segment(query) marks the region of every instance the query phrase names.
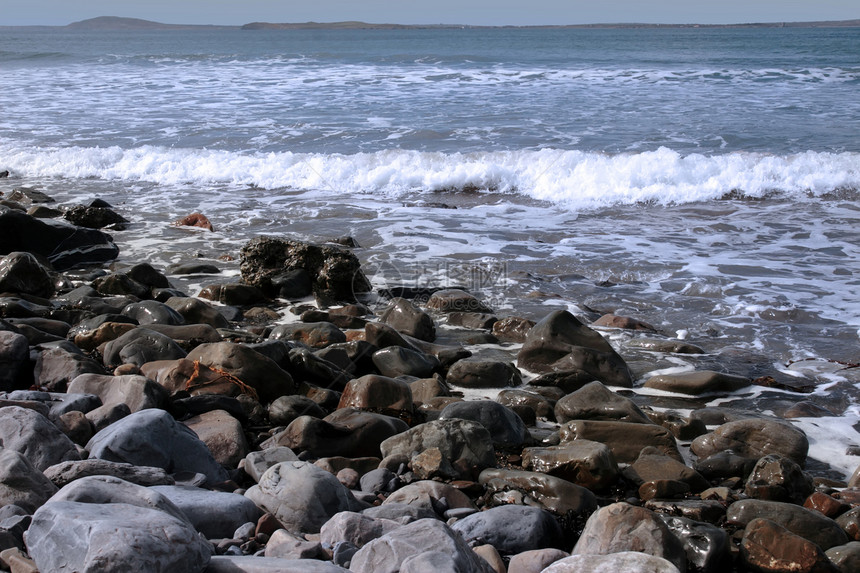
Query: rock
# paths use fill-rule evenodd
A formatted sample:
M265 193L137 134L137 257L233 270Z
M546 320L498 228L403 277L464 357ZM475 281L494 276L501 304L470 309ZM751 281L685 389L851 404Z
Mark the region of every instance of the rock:
M430 342L434 341L436 336L435 325L432 318L408 300L400 297L391 300L388 306L380 316L379 320L395 329L400 333Z
M440 519L451 509L466 509L473 513L476 509L469 497L451 485L431 480L419 480L411 483L397 490L387 497L380 508L371 508L364 511L365 515L378 518L394 519L390 512L393 507L399 514L408 515L412 518L425 516L427 512ZM413 508L406 511L403 506ZM383 512L387 505L388 513Z
M268 408L269 419L272 425L277 426L286 426L300 416L309 416L317 418L322 418L326 416L325 411L315 402L309 398L302 396L294 395L292 396L282 396L273 401Z
M56 271L65 271L78 265L103 263L115 259L119 252L109 235L96 230L86 229L58 222L37 219L18 211L0 206L0 228L5 229L0 241L0 254L4 255L18 251L28 252L47 258Z
M32 295L37 297L48 298L54 294L54 283L49 271L31 254L27 252L11 252L0 260L0 292L5 292Z
M262 515L262 511L250 500L245 496L233 493L206 490L201 488L186 486L162 485L149 488L163 495L179 508L197 530L209 539L229 538L238 527L247 522L256 522Z
M657 329L649 324L634 318L612 314L605 314L593 322L592 326L608 328L613 328L630 330L655 332Z
M202 343L222 342L222 338L216 329L208 325L199 324L185 325L175 325L149 324L146 328L165 335L171 338L182 348L186 350L190 350Z
M518 355L518 366L537 373L557 373L566 372L581 373L611 386L632 387L632 377L624 361L601 335L585 326L567 311L555 311L536 324L529 332Z
M748 567L754 570L829 573L835 573L839 570L832 564L822 549L812 542L792 533L787 529L769 520L756 518L746 526L740 547L741 561Z
M562 530L555 518L548 511L539 508L516 505L505 505L488 509L465 517L452 525L452 529L462 534L467 542L481 542L490 544L503 555L510 555L529 550L548 548L559 548L563 540Z
M680 461L681 457L674 437L671 432L660 426L649 424L594 420L575 420L562 425L560 432L560 440L562 444L575 440L583 439L603 443L609 447L618 463L632 463L638 458L642 449L650 446Z
M167 336L146 328L138 327L107 343L103 353L103 359L106 367L115 367L125 363L141 366L149 362L164 360L173 360L186 357L186 353L177 343Z
M342 511L359 511L361 507L349 491L332 474L307 462L283 462L271 467L262 475L258 484L250 487L245 494L251 500L259 507L271 513L292 533L318 533L323 525L336 514Z
M682 573L684 569L680 569L669 560L637 551L622 551L603 555L575 555L556 561L540 573L594 573L617 572L657 573Z
M590 383L558 400L554 410L556 419L562 423L572 420L605 420L648 424L652 423L646 414L631 400L615 393L599 382L595 381Z
M495 465L495 452L492 445L490 433L479 423L467 420L452 419L448 420L438 420L419 425L398 435L393 436L382 442L380 446L383 457L400 454L414 458L416 453L420 454L434 449L440 452L444 464L435 472L439 477L453 479L474 479L485 468Z
M271 284L276 297L287 299L301 299L310 296L313 292L313 280L310 274L304 269L298 268L275 275L271 277Z
M448 325L461 327L473 330L491 330L497 319L493 314L470 312L451 312L446 315Z
M744 377L731 375L719 372L709 371L697 371L674 374L665 374L651 377L645 382L644 387L685 394L698 395L716 393L729 393L750 386L750 379Z
M540 573L547 567L553 563L562 559L569 557L569 553L558 549L548 548L549 549L530 550L511 556L507 569L508 573Z
M13 504L17 505L29 513L33 512L47 501L57 491L57 487L25 457L20 453L12 449L0 448L0 507Z
M826 551L826 555L830 560L838 569L842 573L851 573L849 572L860 570L860 542L854 541L846 545L833 547Z
M318 322L314 323L291 323L279 325L273 329L269 337L276 340L297 341L310 347L315 348L324 348L332 344L346 342L346 337L344 333L333 324L326 322Z
M347 382L353 378L351 374L332 363L303 348L295 348L288 352L289 371L298 379L327 388L339 391L343 390Z
M350 409L342 409L321 420L310 416L299 416L282 432L271 438L274 444L286 446L298 452L308 452L315 457L347 456L358 457L366 456L375 457L380 456L380 444L386 439L405 431L408 427L405 422L389 416Z
M709 488L711 484L698 472L675 459L659 452L646 449L642 451L636 461L623 471L624 476L638 486L646 482L661 480L670 480L677 481L687 484L692 492L697 493Z
M183 317L185 323L192 324L207 324L215 328L229 328L229 323L225 317L220 313L214 307L200 299L192 297L171 297L164 303Z
M495 401L487 400L455 402L445 407L439 415L439 420L452 419L460 419L478 422L489 431L494 447L503 448L520 448L529 438L528 432L520 417L511 410Z
M26 554L17 547L13 547L0 552L0 562L4 563L13 573L39 573L34 561L28 558Z
M250 285L234 283L225 283L223 284L212 284L207 286L200 291L197 296L201 298L218 302L224 305L233 306L248 306L258 304L264 304L270 302L269 298L257 287Z
M27 371L29 367L29 343L26 337L14 332L0 330L0 391L11 391L28 386Z
M417 351L416 347L409 343L403 336L390 326L380 323L369 322L365 326L365 342L375 347L374 351L392 346L398 346Z
M371 541L380 537L402 526L400 522L382 518L374 518L361 513L345 511L335 515L323 525L320 531L320 543L333 547L339 542L347 541L359 549Z
M55 199L44 193L35 189L26 187L20 187L13 189L8 198L9 200L27 205L50 203L56 203ZM8 177L9 173L4 170L4 177Z
M211 232L214 232L214 228L208 218L203 214L195 212L188 215L174 222L174 225L179 226L186 226L202 228Z
M241 264L240 268L243 280L247 283L258 287L271 296L277 296L275 281L277 277L287 271L304 268L312 280L314 292L318 292L326 298L349 302L355 301L355 294L371 291L371 285L362 271L357 257L348 250L330 245L316 245L299 241L285 240L267 237L261 237L250 240L241 250Z
M433 309L443 313L458 312L466 312L487 313L492 314L492 310L481 302L474 296L464 291L457 289L443 289L432 294L427 303L427 308Z
M60 415L54 421L55 425L76 444L82 447L87 443L92 436L94 432L92 425L83 412L77 411L72 411Z
M740 456L730 451L718 452L703 459L696 460L694 468L708 480L720 480L734 477L745 478L750 474L757 461L755 458Z
M217 463L229 468L236 468L241 460L248 454L249 448L241 422L224 410L214 410L186 419L182 423L192 430L206 445Z
M750 522L757 518L763 518L787 529L792 533L800 536L816 544L824 550L837 545L843 545L848 542L847 536L836 522L820 514L797 505L781 502L748 499L735 502L729 506L726 517L727 523L737 526L747 527Z
M813 491L814 487L811 477L803 472L801 468L789 458L776 454L769 454L759 459L746 481L744 493L749 497L766 500L791 502L797 504L802 504Z
M277 365L274 361L246 346L240 344L228 342L220 342L200 345L188 354L188 360L197 361L210 368L222 371L241 382L242 384L252 388L261 402L269 402L283 395L295 393L295 385L291 376ZM239 386L244 390L244 386Z
M683 544L688 564L693 566L702 573L720 573L731 569L732 564L731 545L728 534L723 530L713 525L677 516L659 515L674 534Z
M328 562L311 559L289 559L270 557L246 556L228 556L224 555L212 557L204 573L346 573L347 570Z
M97 207L80 205L76 205L71 207L64 212L63 217L74 225L91 229L101 229L109 226L118 227L128 222L126 219L108 207Z
M508 342L521 343L525 341L528 331L535 325L534 321L518 317L508 317L496 321L492 326L492 334L497 337L500 341Z
M598 490L611 486L617 480L619 469L610 449L606 445L588 440L578 439L558 446L527 448L523 450L522 459L523 468L533 471L555 476L586 488Z
M704 350L697 346L678 341L646 338L635 338L626 343L627 347L640 349L648 351L666 353L691 354L705 354Z
M770 454L779 454L787 457L801 465L805 462L809 446L808 440L803 432L786 422L762 419L744 419L722 424L713 432L696 438L691 445L691 450L701 459L722 451L730 450L741 456L757 458Z
M647 415L654 423L658 424L671 431L676 438L683 441L689 441L699 436L707 433L707 429L703 422L699 419L693 419L688 416L683 416L674 410L656 411L648 409Z
M227 480L227 473L215 460L205 444L188 428L174 420L167 412L155 409L137 411L97 433L87 445L91 457L110 461L129 463L135 465L159 467L170 473L185 472L203 473L210 483L218 483Z
M522 382L520 372L511 362L487 361L476 358L470 358L455 362L449 370L446 379L449 384L467 388L498 388L519 386Z
M372 493L390 493L399 488L402 484L398 476L387 468L381 467L376 468L360 476L359 485L361 491Z
M583 516L597 509L597 499L590 490L559 478L537 472L531 472L488 468L480 474L479 481L498 503L520 503L545 509L561 517L570 515Z
M151 288L140 283L123 273L112 273L107 275L99 277L93 280L92 285L100 295L113 295L128 296L130 300L145 299L151 299Z
M580 537L572 551L572 555L604 555L628 551L635 551L662 558L672 563L680 571L686 571L686 557L683 545L662 520L659 516L646 509L619 502L599 509L590 516Z
M362 511L363 514L373 518L377 518L394 520L402 524L410 523L419 519L430 518L440 518L435 511L426 507L397 502L393 502L371 507ZM469 503L467 497L466 502Z
M21 454L38 470L42 471L55 464L65 461L81 459L74 443L44 416L34 411L17 406L7 406L0 408L0 443L4 449L12 450Z
M183 316L171 307L164 303L153 300L146 300L141 302L129 304L123 309L121 314L137 320L140 325L160 324L163 325L181 325L185 323Z
M61 462L44 470L44 475L52 481L56 486L61 488L75 480L90 476L109 476L142 486L165 485L172 485L176 482L163 469L149 466L137 466L125 463L121 463L98 459L89 459L85 460Z
M527 408L533 411L536 418L546 419L551 421L555 421L554 407L552 403L546 398L535 392L525 390L513 389L505 389L498 393L496 401L503 405L513 409L518 408Z
M87 352L95 350L100 346L118 338L124 334L136 328L136 325L131 323L132 319L125 317L121 318L130 322L119 322L111 321L102 323L91 329L90 328L82 329L83 323L74 328L70 333L73 338L75 345ZM118 315L110 318L116 318L120 315Z
M120 404L126 404L131 412L135 412L150 408L160 408L167 402L168 396L164 388L151 380L139 375L114 376L97 374L82 374L74 379L68 386L68 392L74 394L89 394L98 396L103 405L112 406Z
M420 378L428 378L441 367L437 358L418 351L398 346L391 346L377 351L373 354L372 361L382 375L390 377L405 376L412 376Z
M860 507L856 507L835 518L835 520L840 527L845 531L851 541L860 541Z
M121 503L96 504L73 502L52 502L43 506L34 514L32 523L26 535L28 550L40 571L72 571L89 572L111 570L162 572L166 573L176 571L203 572L211 555L211 546L201 538L190 524L162 511Z
M372 375L368 375L352 380L346 385L337 408L354 408L398 415L403 414L411 416L413 408L412 395L409 385L404 381L384 376Z
M290 448L282 446L275 446L258 451L252 452L246 456L244 466L245 471L255 482L259 482L261 476L271 467L281 462L290 461L298 461L298 458Z
M806 498L803 503L803 507L817 511L832 519L850 510L851 506L841 502L832 496L819 491L815 491Z
M94 374L105 375L105 370L102 365L85 355L69 352L61 348L50 348L38 353L34 370L34 377L38 386L46 388L50 391L67 391L69 383L79 375L88 374Z
M406 561L428 553L441 554L448 557L453 563L453 568L450 563L440 571L467 571L477 573L492 573L492 569L470 549L462 537L440 521L432 519L423 519L398 528L362 547L353 557L349 570L355 573L394 573L411 570L415 573L428 570L425 564L433 564L434 571L438 571L435 558L428 561L424 557L420 565L414 562L410 565Z

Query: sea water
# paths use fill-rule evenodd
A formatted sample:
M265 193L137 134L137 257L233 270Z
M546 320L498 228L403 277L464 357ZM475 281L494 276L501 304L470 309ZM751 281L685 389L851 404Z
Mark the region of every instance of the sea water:
M66 205L102 197L133 222L127 230L115 233L122 262L148 261L158 266L200 258L215 261L229 277L237 275L238 250L247 239L264 234L314 240L351 235L374 286L464 286L479 293L502 313L538 319L554 308L566 308L586 319L609 311L647 321L665 337L696 343L707 351L705 357L657 356L624 347L634 333L604 331L629 360L640 383L654 372L712 368L752 377L766 376L814 388L807 398L834 415L796 420L837 473L848 475L860 460L844 454L848 445L860 445L860 359L860 32L856 28L449 29L272 31L212 30L93 32L4 28L0 33L0 170L11 170L0 191L23 185L40 188ZM797 393L757 388L719 402L778 415L797 400ZM205 213L217 228L215 233L178 229L169 223L195 210ZM639 389L638 396L669 407L692 407L677 396L651 396ZM179 287L196 288L200 278L171 277Z

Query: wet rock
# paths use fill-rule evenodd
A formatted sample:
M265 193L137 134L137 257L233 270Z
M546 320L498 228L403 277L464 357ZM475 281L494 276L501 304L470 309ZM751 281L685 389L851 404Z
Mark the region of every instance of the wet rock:
M98 207L79 205L71 207L64 212L63 217L74 225L91 229L100 229L111 226L114 227L120 227L129 221L108 207Z
M652 447L680 461L681 457L674 436L666 429L658 425L611 421L591 420L574 420L563 425L560 430L560 440L562 444L575 440L582 439L598 442L607 445L618 463L632 463L638 458L643 448Z
M184 318L175 310L166 304L152 300L144 301L130 304L123 309L121 314L134 319L141 325L157 324L168 325L180 325L185 323Z
M235 468L248 453L249 449L241 422L224 410L214 410L190 418L181 422L189 428L204 442L214 458L220 464L229 468Z
M462 290L456 289L443 289L432 294L428 300L426 307L443 313L458 312L493 313L492 309L485 305L474 296Z
M22 454L12 449L0 448L0 507L13 504L17 505L29 513L33 512L47 501L57 491L57 487Z
M467 420L451 419L438 420L419 425L398 435L392 436L381 443L380 447L383 457L400 454L406 455L412 458L432 450L438 451L443 463L435 474L439 477L453 479L474 479L485 468L495 465L495 454L490 433L479 423Z
M402 414L411 415L413 408L412 395L410 387L406 382L385 376L367 375L360 378L351 380L346 386L340 400L338 408L354 408L374 411L397 415Z
M634 338L626 343L626 347L640 349L648 351L666 353L689 354L704 354L704 350L698 346L674 340L653 339L647 338Z
M8 198L11 201L18 202L27 205L53 203L57 202L53 198L43 192L27 187L16 187L10 194ZM3 177L8 177L9 172L4 170L5 176Z
M290 350L288 354L289 370L296 378L327 388L342 391L348 381L354 377L348 372L342 369L337 365L323 358L304 348L295 348Z
M725 517L726 509L724 502L713 499L683 499L679 500L649 500L643 506L662 515L683 517L694 521L715 524L722 523Z
M373 362L381 374L388 377L407 376L414 376L420 378L427 378L440 368L439 362L435 357L410 349L397 346L391 346L377 351L373 355Z
M136 324L132 323L133 319L126 317L122 317L126 322L111 321L103 322L91 328L82 324L78 325L70 331L70 338L72 335L76 346L82 350L88 352L95 350L102 345L118 338L124 334L136 328ZM116 315L110 318L115 318L120 315ZM107 314L102 316L107 318Z
M0 330L0 391L12 391L27 386L27 371L30 365L29 358L29 343L26 337L15 332Z
M390 326L399 332L412 337L431 342L435 340L436 334L435 325L432 318L408 300L403 298L394 298L380 316L380 321Z
M758 499L789 502L800 504L812 493L814 488L812 478L803 472L801 468L789 458L776 454L769 454L759 459L746 481L744 492L747 496Z
M726 423L720 426L713 432L696 438L691 445L691 450L700 458L705 458L718 452L730 450L741 456L757 458L770 454L779 454L785 456L802 465L806 460L809 444L804 433L787 422L761 419L745 419Z
M521 448L529 437L527 430L520 417L508 408L496 402L489 400L477 400L451 403L443 409L439 416L439 420L454 419L472 420L479 423L489 431L494 447L501 448Z
M746 527L753 519L762 518L769 520L816 544L825 550L837 545L843 545L849 541L845 533L836 522L820 514L797 505L782 502L748 499L735 502L728 509L726 519L729 524Z
M648 409L646 414L654 423L658 424L671 431L676 438L683 441L689 441L707 433L707 428L701 420L697 419L692 419L688 416L683 416L677 412L671 410L663 411L656 411Z
M451 312L447 314L447 324L450 326L457 326L474 330L491 330L493 325L498 320L495 316L487 313L465 312Z
M500 341L508 342L521 343L525 341L528 331L535 325L534 321L528 319L517 317L508 317L496 321L492 326L492 334L497 337Z
M607 420L648 424L652 423L646 414L631 400L615 393L599 382L595 381L590 383L558 400L554 409L556 419L562 423L572 420Z
M209 539L229 538L238 527L248 522L256 522L262 515L262 511L250 500L245 496L233 493L214 491L188 486L163 485L150 488L169 499L188 519L196 529Z
M283 396L278 398L271 403L268 408L269 421L276 426L286 426L300 416L311 416L317 418L322 418L326 416L326 412L315 402L308 397L293 395L295 396Z
M186 350L190 350L203 343L210 343L222 341L222 337L216 329L208 325L200 324L167 325L163 324L148 324L147 329L166 335L171 338L182 348Z
M680 571L686 571L686 555L682 544L658 515L644 508L622 503L615 503L597 510L590 516L580 537L572 551L572 555L604 555L627 551L635 551L662 558L672 563Z
M456 361L448 371L446 378L447 382L454 386L469 388L498 388L519 386L522 382L519 370L511 363L507 362L482 360L478 358L470 358Z
M529 550L548 548L559 548L563 541L562 530L555 518L548 511L539 508L516 505L503 505L470 515L454 523L452 528L461 534L467 542L481 542L490 544L503 555L510 555Z
M342 409L321 420L310 416L299 416L281 433L273 437L273 442L279 445L286 446L297 452L308 452L315 457L347 456L354 457L368 456L375 457L380 455L380 446L383 441L406 430L408 426L399 419L379 414L348 409Z
M203 572L211 555L211 546L201 538L190 524L162 511L120 503L97 504L74 502L52 502L43 506L35 513L26 537L28 550L40 571L88 571L105 570L106 566L113 570L144 571L174 571Z
M38 470L42 471L55 464L65 461L81 459L77 449L72 441L44 416L32 410L16 406L7 406L0 408L0 443L4 449L12 450L21 454Z
M250 285L234 283L225 283L208 285L199 292L197 296L204 299L215 301L228 306L248 306L258 304L264 304L269 302L269 298L257 287Z
M745 478L749 475L757 462L756 458L740 456L730 451L724 451L715 453L703 459L697 460L694 464L694 468L708 480L720 480L734 477Z
M838 500L831 496L819 491L815 491L808 496L803 502L803 506L809 509L815 510L832 519L850 510L850 506Z
M186 226L202 228L211 232L214 232L214 228L208 218L201 213L194 212L174 222L175 225L180 226Z
M258 287L271 296L276 296L276 289L272 279L289 270L304 269L311 277L314 292L320 292L324 297L340 301L354 302L356 293L369 292L372 287L362 271L357 257L348 250L330 245L317 245L296 241L262 237L250 240L241 250L241 270L243 281Z
M398 346L414 350L418 349L411 344L398 332L393 328L387 325L380 323L369 322L365 326L365 342L373 346L376 350L393 346Z
M230 342L219 342L200 345L188 354L187 359L193 361L198 361L212 369L226 373L248 387L252 388L261 402L269 402L283 395L295 393L295 385L291 376L269 358L244 345Z
M833 547L826 551L826 555L841 573L848 573L860 570L860 542L854 541L846 545Z
M313 292L313 280L310 274L303 268L289 270L271 277L271 284L273 292L280 298L289 299L300 299L310 296Z
M518 363L520 367L536 373L552 373L571 372L577 374L583 374L611 386L632 387L632 378L623 359L613 350L611 346L599 333L586 327L567 311L555 311L536 324L529 332L518 355Z
M636 551L622 551L603 555L575 555L556 561L540 573L592 573L619 572L676 573L684 572L667 559Z
M228 320L212 306L205 302L197 298L191 297L171 297L164 303L181 315L184 321L189 324L207 324L215 328L229 328Z
M292 533L318 533L323 525L336 514L342 511L360 511L361 507L349 491L330 473L307 462L281 462L270 468L262 475L258 484L249 488L245 495L259 507L271 513Z
M835 520L840 527L845 531L851 541L860 541L860 507L856 507L835 518Z
M346 335L338 328L335 325L328 322L318 322L314 323L299 323L281 324L274 328L270 334L270 338L275 340L296 341L313 348L324 348L332 344L346 342Z
M479 475L479 483L484 486L496 503L501 504L513 503L541 507L559 516L582 516L596 510L598 500L590 490L560 478L537 472L531 472L488 468Z
M137 327L109 342L104 347L103 358L105 365L110 368L125 364L133 364L141 366L149 362L163 360L173 360L186 357L186 353L179 345L168 336L143 327Z
M151 288L140 283L123 273L112 273L107 275L96 278L92 283L93 288L100 294L105 296L114 295L133 297L132 300L141 299L151 299Z
M711 371L698 371L674 374L665 374L651 377L645 383L645 387L686 394L695 395L714 393L730 393L749 386L751 381L747 378Z
M675 459L657 451L645 449L640 454L636 461L623 471L623 475L637 485L658 480L670 480L682 482L688 485L692 492L697 493L709 488L711 484L698 472Z
M732 560L729 536L725 531L713 525L678 516L664 515L659 515L673 533L683 544L688 563L702 573L719 573L731 569Z
M54 283L49 271L31 254L27 252L11 252L0 260L0 292L6 292L23 294L46 298L54 295Z
M227 480L227 473L215 460L205 444L191 430L174 420L167 412L156 409L147 409L131 414L97 433L87 445L90 457L135 465L159 467L170 473L185 472L203 473L212 484Z
M435 376L432 378L427 378L415 380L408 383L411 391L414 403L422 403L427 402L434 398L450 396L450 389L441 376Z
M592 441L580 439L557 446L527 448L523 451L522 464L525 469L552 475L589 489L603 489L613 484L618 476L618 466L610 450L606 445Z
M50 348L39 353L36 359L34 371L34 378L38 386L53 391L63 391L67 390L69 383L77 377L84 374L106 374L103 366L91 358L82 354L69 352L61 348Z
M608 328L613 328L640 331L645 331L656 332L656 328L646 322L630 317L611 314L605 314L593 322L592 326Z
M320 543L334 547L337 543L345 541L350 543L357 548L361 548L368 543L402 526L400 522L382 518L374 518L364 514L355 512L342 512L335 515L323 525L320 531Z
M496 399L499 403L510 408L527 408L533 411L536 418L540 418L554 421L555 417L553 409L553 404L546 398L537 393L524 390L514 389L505 389L500 392Z
M767 519L754 519L746 526L740 547L741 561L748 567L754 570L829 573L835 573L839 570L832 564L823 550L814 543L800 536L794 534L787 529Z
M131 464L114 462L98 459L88 459L86 460L62 462L46 469L43 474L52 481L56 486L61 488L74 481L89 476L109 476L142 486L165 485L174 485L174 479L166 473L163 469L149 466L136 466Z
M423 519L403 526L365 545L354 555L349 569L356 573L395 573L399 571L410 570L414 572L427 571L426 566L432 566L434 571L439 571L437 561L428 554L441 554L447 557L448 565L440 570L453 570L481 573L493 573L485 561L475 554L459 534L440 521L433 519ZM414 561L419 556L421 565ZM412 557L412 564L406 563Z
M103 405L112 406L118 404L126 404L131 412L135 412L149 408L160 408L166 403L168 396L163 387L143 376L137 375L114 376L95 374L82 374L74 379L68 386L68 392L74 394L89 394L98 396Z

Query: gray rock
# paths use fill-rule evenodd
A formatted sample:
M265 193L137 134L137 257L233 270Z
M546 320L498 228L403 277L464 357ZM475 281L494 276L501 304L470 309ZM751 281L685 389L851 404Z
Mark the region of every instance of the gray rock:
M479 423L490 432L494 446L500 448L520 448L529 438L528 432L521 418L511 410L495 401L487 400L477 400L451 403L443 409L439 416L439 420L452 419L458 419L471 420Z
M684 569L680 569L671 562L663 558L636 551L622 551L604 555L575 555L556 561L540 573L594 573L617 572L655 573L682 573Z
M264 514L251 500L240 494L208 490L194 487L165 485L151 487L150 489L162 494L180 509L197 530L209 539L229 538L238 527L247 522L255 522Z
M292 461L298 461L298 456L289 448L282 445L273 447L249 453L245 459L244 470L255 482L259 482L261 476L271 467L281 462Z
M559 516L565 516L569 514L583 516L597 509L597 498L590 490L557 477L535 472L531 472L490 468L483 471L478 480L492 497L494 503L501 504L515 503L543 508Z
M204 573L343 573L347 570L328 562L309 559L290 559L271 557L245 556L213 556Z
M309 541L284 529L277 529L271 536L266 544L265 553L265 558L298 559L316 559L320 557L322 553L322 547L320 541Z
M386 468L376 468L360 476L360 488L362 492L377 493L385 492L389 493L395 490L401 485L398 476L393 472Z
M404 525L397 521L381 518L374 518L366 514L354 512L341 512L336 514L321 527L320 534L320 542L333 548L338 542L347 541L359 549L371 541L384 535Z
M383 519L395 521L403 524L410 523L419 519L432 518L439 518L436 512L431 508L399 502L392 502L368 508L362 511L363 514L375 519Z
M295 323L281 324L275 327L269 336L269 339L300 342L312 348L324 348L332 344L346 342L346 336L338 327L331 323L327 322L315 322L311 323Z
M416 458L434 450L440 454L441 464L434 473L440 477L454 479L473 479L485 468L495 465L495 452L490 434L481 424L468 420L451 419L438 420L419 425L383 441L380 446L383 457L401 454L408 456L414 462Z
M342 511L358 511L362 509L349 490L342 485L334 475L310 463L309 462L281 462L270 468L262 475L258 484L249 488L245 495L259 507L271 513L283 524L285 529L294 533L317 533L323 525L334 515Z
M420 378L426 378L432 375L440 366L439 361L434 357L415 350L397 346L389 346L374 353L372 359L374 364L382 375L390 377L405 376L414 376Z
M590 516L580 537L572 551L572 555L604 555L626 551L636 551L668 560L680 571L686 571L686 556L683 545L656 513L644 508L630 505L622 502L609 505L598 510Z
M537 374L567 372L583 373L607 385L627 387L632 387L632 377L624 361L600 334L584 325L567 311L555 311L536 324L529 332L518 355L518 365Z
M570 556L568 552L557 549L550 548L548 549L530 550L511 556L507 570L507 573L540 573L547 567L553 563Z
M57 491L57 487L25 457L13 449L0 448L0 507L14 504L31 513L46 502Z
M847 535L835 521L819 513L797 505L783 502L748 499L735 502L729 506L726 517L727 523L737 526L746 527L753 519L762 518L773 522L794 534L813 542L824 550L839 545L843 545L849 542Z
M165 335L143 327L138 327L107 343L104 352L103 359L106 366L113 367L128 363L141 366L149 362L161 360L173 360L186 357L186 352L172 339Z
M59 391L67 390L69 383L78 376L84 374L105 374L105 368L93 359L78 353L69 352L61 348L52 348L40 352L37 357L34 372L35 381L39 387L44 387L51 390L55 389Z
M74 443L44 416L32 410L16 406L0 407L0 442L3 448L15 451L23 455L36 469L41 471L57 463L65 461L81 459Z
M407 299L397 297L391 300L388 306L380 316L380 321L392 327L402 334L430 342L434 341L436 334L433 319Z
M691 445L691 450L700 458L705 458L721 451L730 450L744 457L758 458L770 454L779 454L787 457L801 465L805 462L809 446L808 440L803 432L787 422L762 419L743 419L722 424L715 431L696 438Z
M556 420L562 423L572 420L583 420L587 419L650 424L653 423L643 411L630 399L617 394L599 382L595 381L590 383L558 400L554 410Z
M147 409L132 414L97 433L87 445L90 457L145 466L159 467L170 473L185 472L198 472L204 474L211 483L218 483L227 480L227 473L215 460L205 444L189 429L176 421L165 411L154 409Z
M60 488L76 480L90 476L110 476L142 486L165 485L174 485L174 478L170 476L161 468L145 466L135 466L130 464L113 462L99 459L86 459L88 460L70 461L64 462L51 466L44 470L44 475Z
M653 388L671 392L694 395L698 395L714 393L729 393L750 386L750 379L743 377L708 370L702 371L680 373L676 374L665 374L651 377L643 385L648 388Z
M451 528L461 533L467 542L489 543L503 555L510 555L529 550L548 548L560 548L563 538L561 527L552 514L540 508L515 505L504 505L478 512L459 520Z
M453 560L456 571L467 571L477 573L492 573L492 569L479 557L473 552L460 535L438 520L432 519L423 519L403 526L365 545L354 555L350 565L350 571L357 573L398 573L407 559L429 552L438 552L448 556ZM412 571L426 571L423 567Z
M423 511L430 511L434 515L441 517L449 510L463 508L476 510L475 506L465 494L448 484L430 480L421 480L409 484L392 493L383 503L379 510L372 508L365 510L366 514L372 517L383 517L390 518L391 506L399 509L404 505L410 506L417 509L416 515L409 513L410 519L415 516L423 515ZM383 511L386 506L390 506L387 510Z
M144 571L156 573L171 573L179 571L195 573L204 571L211 555L211 545L201 538L189 523L160 510L121 503L94 504L65 501L56 501L44 505L34 514L32 523L26 534L28 551L40 571L77 571L83 573L93 573L103 571Z
M29 342L26 337L15 332L0 330L0 391L12 391L22 387L26 387L25 371L29 368Z
M474 357L457 361L452 365L447 374L446 379L450 385L468 388L502 388L519 386L522 382L521 374L517 368L510 362L483 360L478 357Z
M167 402L168 396L166 390L158 384L140 375L133 375L115 376L99 374L82 374L71 381L68 387L68 392L74 394L86 394L98 396L103 405L110 407L120 404L125 404L131 412L152 408L160 408Z
M140 302L127 305L122 311L121 314L137 320L138 324L143 325L155 324L166 325L181 325L185 323L184 317L171 307L163 303L153 300L145 300Z

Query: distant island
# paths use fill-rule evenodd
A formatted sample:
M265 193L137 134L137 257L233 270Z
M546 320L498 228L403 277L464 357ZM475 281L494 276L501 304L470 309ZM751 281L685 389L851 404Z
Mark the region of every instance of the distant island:
M65 26L0 26L0 29L57 29L86 31L171 30L214 29L268 30L394 30L417 29L590 29L657 28L771 28L832 27L860 27L860 19L837 21L786 22L721 24L694 24L614 23L553 25L533 25L519 26L507 25L497 26L442 24L381 24L356 21L288 23L255 22L237 26L185 24L169 24L140 19L109 16L103 16L72 23Z

